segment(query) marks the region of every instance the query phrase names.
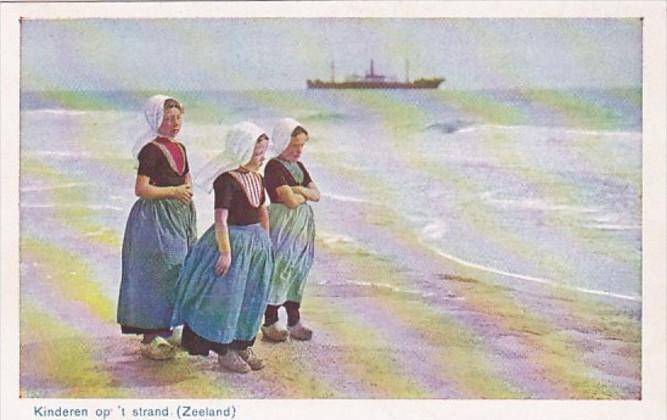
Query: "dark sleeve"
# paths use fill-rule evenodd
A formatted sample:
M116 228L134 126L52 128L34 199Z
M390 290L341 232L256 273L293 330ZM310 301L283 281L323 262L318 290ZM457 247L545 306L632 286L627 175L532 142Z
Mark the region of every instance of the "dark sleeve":
M260 176L260 177L262 181L262 192L260 202L260 207L264 205L266 201L266 194L267 196L266 189L266 182L264 178Z
M267 163L264 174L264 181L266 188L270 191L274 191L279 187L285 185L289 185L284 173L282 165L278 161L272 160Z
M233 196L236 189L236 185L231 175L224 173L217 178L214 182L215 204L214 209L230 209L233 200Z
M179 143L182 148L183 152L184 166L183 176L187 175L189 172L189 166L186 149L184 145L180 143Z
M153 179L157 177L158 165L159 161L161 157L161 152L153 145L149 143L142 148L138 156L139 164L138 175L143 175Z
M303 184L304 186L308 186L312 181L312 179L309 173L306 169L304 165L300 162L298 162L298 164L302 171L304 176L303 180Z

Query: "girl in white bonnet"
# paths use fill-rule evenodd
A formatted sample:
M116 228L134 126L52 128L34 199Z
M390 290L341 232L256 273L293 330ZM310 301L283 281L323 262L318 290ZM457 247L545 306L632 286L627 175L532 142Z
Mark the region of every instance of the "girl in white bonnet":
M164 338L171 336L170 325L174 301L174 289L180 268L196 237L196 213L192 202L191 179L185 146L175 140L182 126L183 106L175 99L162 95L150 97L144 107L144 115L149 127L148 131L136 141L134 152L139 163L134 191L139 198L133 206L127 221L122 250L122 276L117 314L117 320L124 334L143 334L141 353L146 357L158 360L170 359L174 354L174 346Z
M259 172L269 140L265 133L251 122L235 124L228 132L224 151L207 165L197 179L197 184L215 190L215 222L195 245L185 262L178 281L176 304L172 326L183 325L182 344L191 355L207 356L211 350L217 353L220 366L233 372L243 373L264 368L264 361L255 355L252 349L265 307L273 263L269 233L268 214L263 179Z
M262 332L267 339L275 341L285 341L288 335L296 340L311 340L312 330L306 327L301 319L300 307L307 278L313 262L314 252L315 227L313 210L308 203L319 201L320 193L305 166L300 160L302 151L308 139L308 132L297 120L285 118L279 121L273 131L273 139L275 157L268 162L265 169L266 187L272 203L269 208L271 233L275 262ZM278 310L281 306L285 307L287 314L287 330L278 327Z

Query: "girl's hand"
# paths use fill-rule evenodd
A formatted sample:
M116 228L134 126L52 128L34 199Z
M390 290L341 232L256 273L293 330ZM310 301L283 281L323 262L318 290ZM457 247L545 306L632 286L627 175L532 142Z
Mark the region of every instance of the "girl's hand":
M302 186L294 186L292 187L291 188L293 193L298 194L304 197L305 198L307 198L306 195Z
M192 199L192 190L190 184L183 184L183 185L172 187L172 198L176 199L184 204L189 204Z
M220 275L225 275L228 271L231 264L231 254L225 254L221 253L216 263L215 269L217 274Z

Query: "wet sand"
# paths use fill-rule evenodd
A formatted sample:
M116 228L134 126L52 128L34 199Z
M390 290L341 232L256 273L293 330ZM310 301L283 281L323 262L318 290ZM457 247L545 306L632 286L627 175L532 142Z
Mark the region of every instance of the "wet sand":
M161 362L144 359L139 353L139 338L122 336L114 321L114 302L104 296L82 276L76 280L81 288L74 296L72 279L48 266L65 257L37 243L24 244L23 281L24 292L28 297L21 308L21 393L27 397L222 398L415 398L472 399L476 398L589 399L636 399L640 397L640 336L628 331L638 331L639 314L634 305L619 306L538 285L519 289L499 286L456 275L444 262L427 261L434 257L424 254L424 262L439 270L439 286L428 293L369 284L368 279L382 277L387 284L408 280L411 274L398 271L392 261L336 243L320 241L303 308L303 320L316 331L312 341L265 342L259 333L255 350L268 364L264 370L243 375L221 370L213 353L207 358L190 356L180 350L174 360ZM71 270L83 269L73 264Z

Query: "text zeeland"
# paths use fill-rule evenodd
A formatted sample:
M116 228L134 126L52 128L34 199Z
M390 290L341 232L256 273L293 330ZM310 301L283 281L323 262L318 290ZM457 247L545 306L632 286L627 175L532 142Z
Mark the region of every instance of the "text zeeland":
M189 419L196 418L200 419L213 418L224 418L233 419L236 415L236 410L235 406L221 407L211 407L205 406L205 407L189 405L179 405L177 409L177 415L179 419Z

